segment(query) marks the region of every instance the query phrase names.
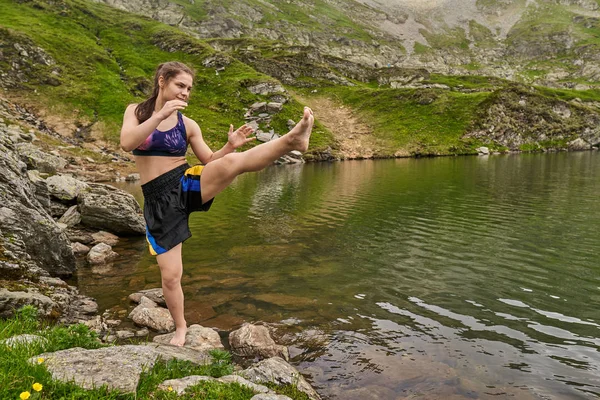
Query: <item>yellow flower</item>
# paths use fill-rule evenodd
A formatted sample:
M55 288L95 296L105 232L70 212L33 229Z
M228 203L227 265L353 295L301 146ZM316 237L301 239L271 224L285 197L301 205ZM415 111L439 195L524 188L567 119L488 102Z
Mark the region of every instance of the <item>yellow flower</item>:
M32 386L32 387L36 392L40 392L42 390L43 386L42 384L38 383L34 383Z
M169 391L173 391L173 387L172 386L168 386L167 390Z
M25 400L29 399L30 395L31 395L30 392L26 391L20 394L20 398L21 400Z
M39 364L40 364L44 362L44 358L41 357L37 358L38 365Z

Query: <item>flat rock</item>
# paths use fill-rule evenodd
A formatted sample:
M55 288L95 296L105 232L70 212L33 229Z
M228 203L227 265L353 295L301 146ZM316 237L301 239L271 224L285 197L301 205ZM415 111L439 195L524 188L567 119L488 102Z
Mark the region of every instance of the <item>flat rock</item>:
M273 357L266 360L261 361L245 370L240 372L241 376L255 383L266 383L271 382L280 385L295 385L301 391L307 394L313 400L320 400L320 396L297 370L280 357Z
M19 345L35 343L37 342L42 343L47 343L47 339L43 337L37 335L27 334L20 335L14 336L4 340L0 341L0 343L7 345L9 347L14 347Z
M195 324L188 327L184 347L188 347L195 350L202 351L206 351L214 349L224 349L224 347L217 332L210 328L203 327L200 325ZM154 337L153 341L157 343L168 344L175 334L170 332L169 334L161 335Z
M268 330L265 326L261 326L250 324L244 324L241 328L229 334L229 340L231 347L233 353L240 356L249 357L258 357L262 358L279 357L289 361L289 353L287 347L276 344L270 335Z
M210 357L194 350L178 348L171 346L149 345L126 345L90 350L79 348L74 348L51 353L46 353L33 357L29 361L33 364L37 363L38 356L44 358L44 363L54 379L64 382L72 381L83 388L88 389L105 385L110 389L114 389L128 393L135 392L143 369L152 368L159 358L165 361L175 358L186 360L199 364L206 364L210 363Z
M133 309L129 316L137 325L150 328L161 333L165 333L173 331L175 328L175 323L169 312L166 308L159 307L153 302L144 296L138 306Z
M167 380L161 383L158 387L159 390L168 390L170 386L170 388L179 395L183 395L185 391L188 387L196 385L201 382L210 381L216 381L216 379L212 377L208 376L191 375L183 378L177 379L173 379Z
M128 296L130 300L136 303L140 303L142 298L144 296L163 307L167 307L164 297L163 293L162 288L154 288L150 289L142 290Z

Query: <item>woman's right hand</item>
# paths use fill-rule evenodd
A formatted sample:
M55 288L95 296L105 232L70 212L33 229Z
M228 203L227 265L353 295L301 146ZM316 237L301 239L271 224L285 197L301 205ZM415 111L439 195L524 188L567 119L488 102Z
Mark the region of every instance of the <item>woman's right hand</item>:
M167 119L174 111L178 110L182 110L186 108L188 104L181 100L176 99L172 100L166 102L163 106L161 110L155 114L162 120Z

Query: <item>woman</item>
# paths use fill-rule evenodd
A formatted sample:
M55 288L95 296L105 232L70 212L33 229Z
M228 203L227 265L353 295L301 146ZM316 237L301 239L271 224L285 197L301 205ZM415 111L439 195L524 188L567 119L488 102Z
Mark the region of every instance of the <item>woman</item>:
M169 310L174 320L176 331L170 343L181 347L185 342L187 328L184 316L184 298L181 286L182 268L182 243L191 236L188 226L188 215L194 211L208 211L215 196L228 186L235 177L245 172L261 170L292 150L306 151L314 119L311 109L305 107L302 120L288 133L280 138L236 154L235 149L251 141L252 128L245 125L234 131L231 124L227 144L214 153L203 140L200 128L195 121L182 115L180 111L187 107L194 75L190 68L180 62L168 62L158 66L155 74L153 94L149 99L139 104L130 104L125 111L120 138L122 150L133 152L140 175L144 197L144 215L150 252L156 256L161 273L163 293ZM190 167L186 162L185 156L188 143L203 166Z

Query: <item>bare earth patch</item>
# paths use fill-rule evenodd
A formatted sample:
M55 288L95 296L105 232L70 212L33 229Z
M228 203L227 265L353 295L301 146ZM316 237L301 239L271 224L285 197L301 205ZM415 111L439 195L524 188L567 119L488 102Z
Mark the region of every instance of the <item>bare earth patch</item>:
M352 159L373 158L375 147L373 143L372 130L364 123L363 123L353 114L351 109L330 99L325 97L313 98L306 98L295 96L301 102L311 107L318 121L331 131L338 146L341 158L346 159Z

